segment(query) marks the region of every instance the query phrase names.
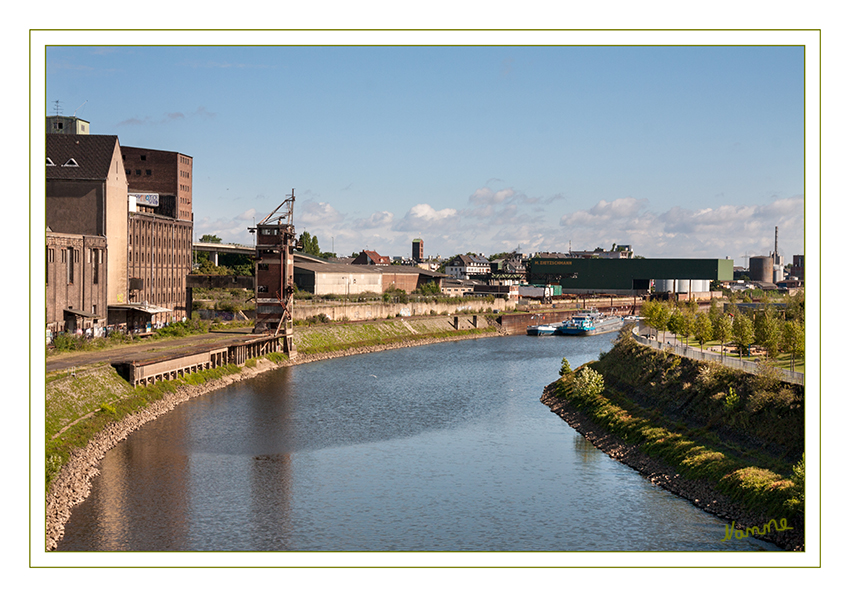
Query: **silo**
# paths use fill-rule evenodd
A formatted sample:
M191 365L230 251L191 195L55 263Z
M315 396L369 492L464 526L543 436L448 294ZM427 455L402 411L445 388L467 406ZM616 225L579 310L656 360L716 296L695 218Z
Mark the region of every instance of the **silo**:
M662 280L655 280L655 292L661 293L666 292L674 292L675 288L675 281L671 279L664 279Z
M773 272L773 258L766 256L755 256L750 258L750 264L749 269L750 279L755 282L772 283L774 275Z
M774 255L774 263L773 270L774 268L773 282L775 283L780 282L784 280L784 262L782 256L778 256Z
M676 280L676 292L680 294L685 294L694 291L690 283L690 280L685 279L683 280Z

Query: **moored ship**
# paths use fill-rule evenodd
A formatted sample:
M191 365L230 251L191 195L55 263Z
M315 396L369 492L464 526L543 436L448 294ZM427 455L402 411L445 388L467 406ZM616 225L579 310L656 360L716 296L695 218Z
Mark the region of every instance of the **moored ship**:
M622 317L611 315L605 315L600 313L597 309L593 308L580 311L568 320L565 320L557 329L557 334L568 335L593 335L616 331L623 327L624 321Z
M553 325L547 324L539 324L541 325L527 326L527 334L534 336L546 336L555 334L557 328Z

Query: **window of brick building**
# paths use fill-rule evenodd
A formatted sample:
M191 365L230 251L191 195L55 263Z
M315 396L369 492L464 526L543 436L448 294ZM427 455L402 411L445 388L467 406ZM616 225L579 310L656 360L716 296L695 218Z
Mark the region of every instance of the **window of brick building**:
M93 249L92 270L92 284L99 284L99 279L100 249Z

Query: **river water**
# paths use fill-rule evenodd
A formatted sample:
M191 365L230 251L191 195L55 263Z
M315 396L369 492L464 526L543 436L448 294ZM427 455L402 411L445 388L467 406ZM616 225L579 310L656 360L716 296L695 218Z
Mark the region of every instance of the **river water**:
M752 538L724 541L725 523L651 484L637 473L600 452L539 401L544 385L555 379L563 356L575 367L609 349L613 334L583 338L513 336L459 341L375 353L286 367L186 402L133 434L105 456L88 500L74 509L58 549L68 551L685 551L775 550L775 546Z

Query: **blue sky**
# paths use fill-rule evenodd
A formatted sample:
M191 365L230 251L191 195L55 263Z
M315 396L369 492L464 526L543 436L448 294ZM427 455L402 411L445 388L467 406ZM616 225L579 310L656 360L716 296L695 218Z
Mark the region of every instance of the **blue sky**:
M179 151L194 157L195 237L214 233L229 242L251 243L248 227L278 205L293 187L296 194L295 227L316 234L322 249L346 255L367 248L389 256L410 256L412 238L422 236L426 254L448 256L460 252L561 251L628 244L645 257L730 257L744 265L744 256L766 254L773 249L774 225L780 228L780 251L787 260L803 251L804 55L800 46L601 46L225 47L57 46L47 49L45 111L76 115L90 122L93 134L116 134L124 145Z

